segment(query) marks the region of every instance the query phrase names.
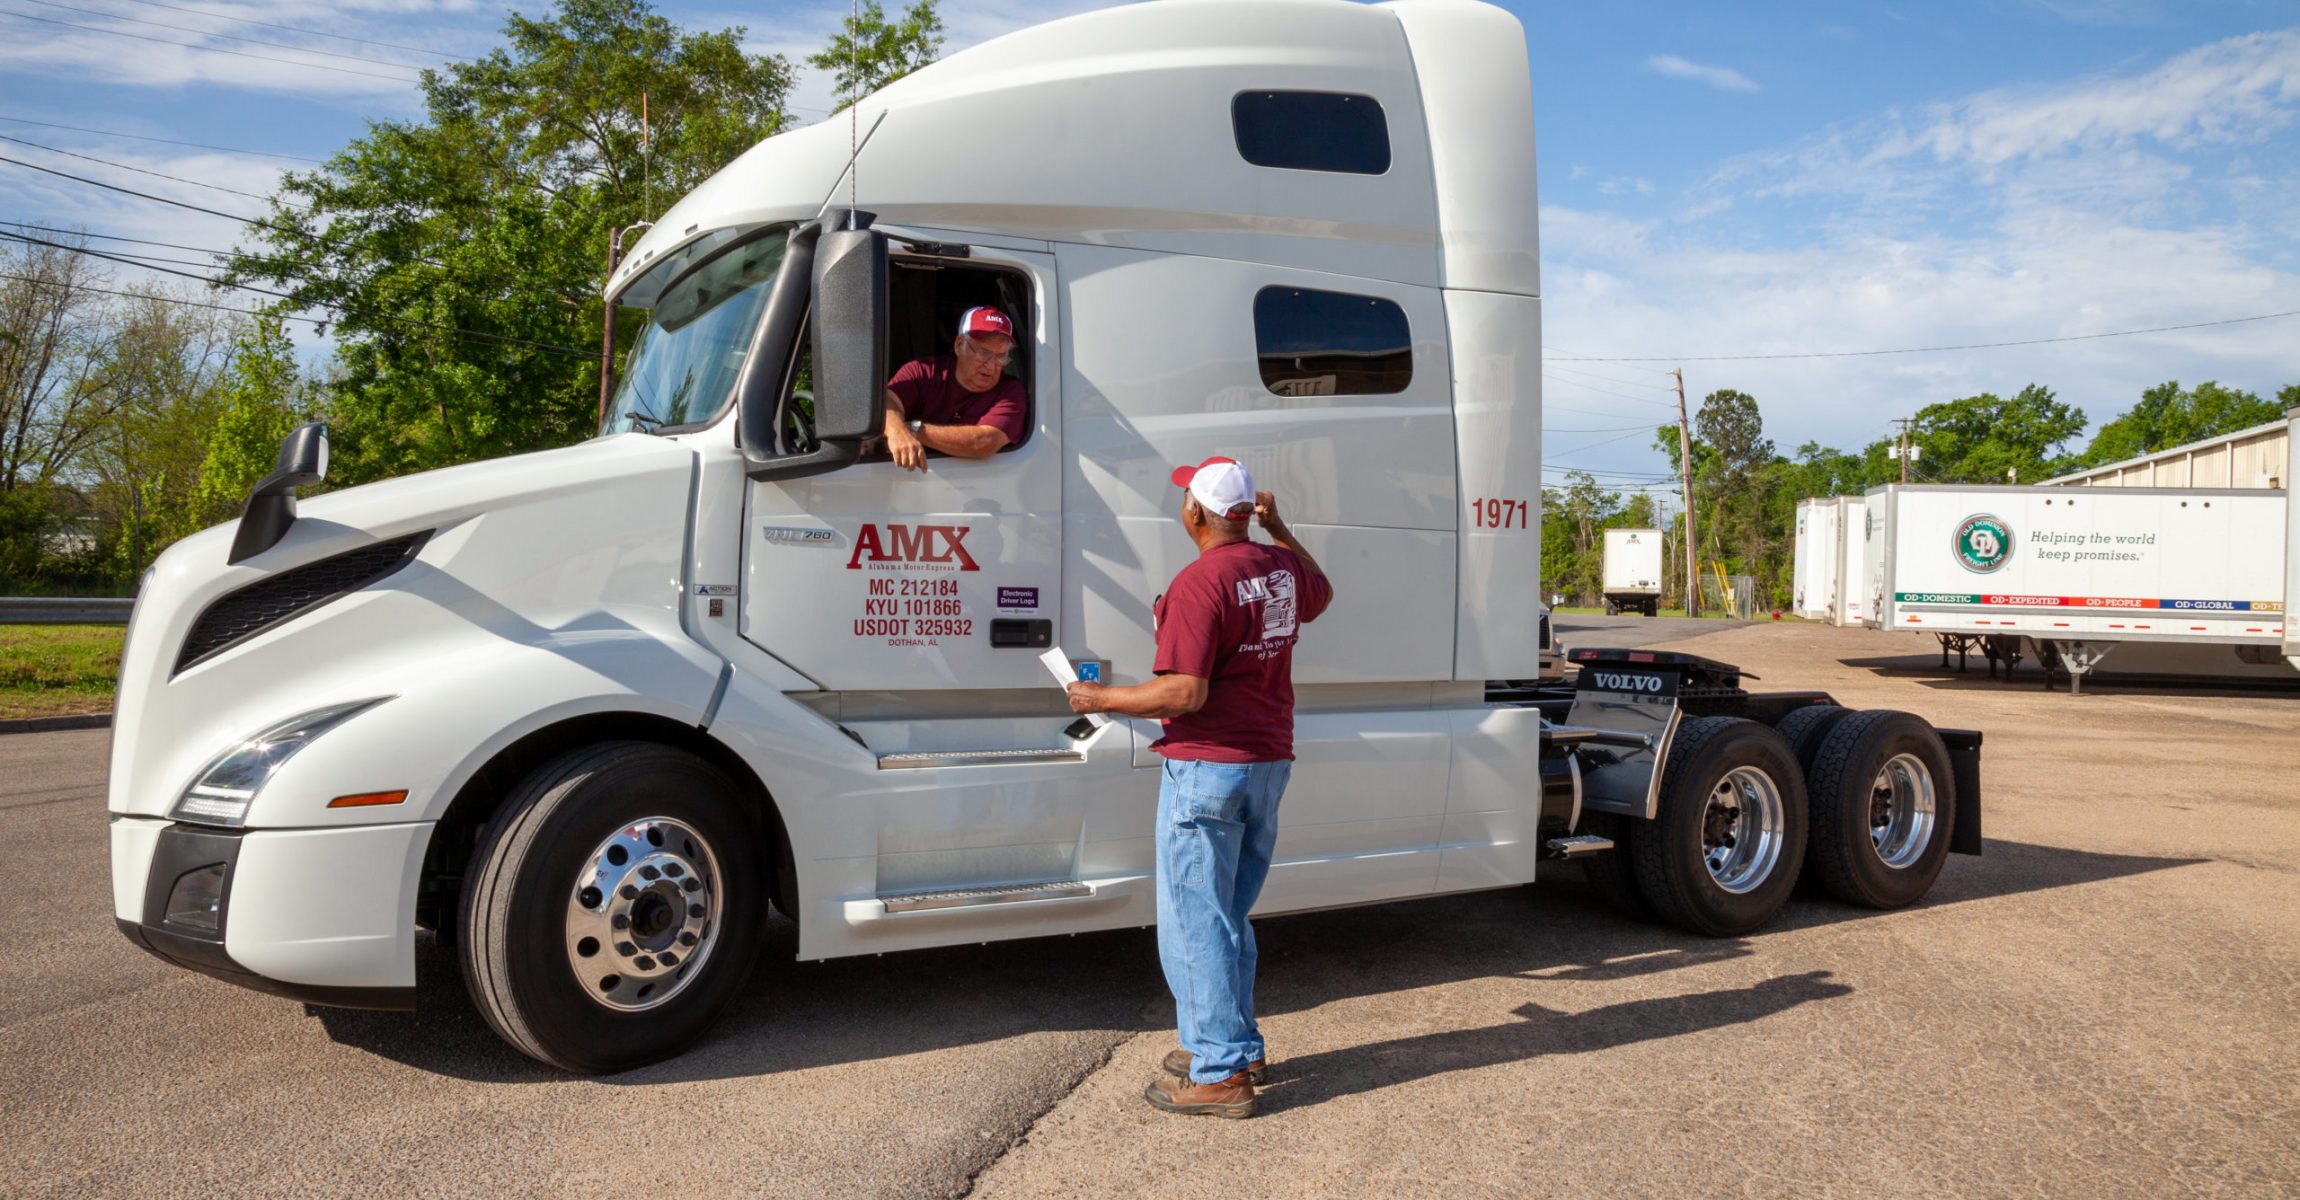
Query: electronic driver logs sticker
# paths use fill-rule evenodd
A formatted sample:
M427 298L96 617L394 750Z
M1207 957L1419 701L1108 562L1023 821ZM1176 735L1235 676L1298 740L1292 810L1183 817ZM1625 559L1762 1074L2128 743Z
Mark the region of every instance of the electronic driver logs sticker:
M1033 587L998 586L997 591L997 610L1002 615L1035 615L1039 607L1039 588Z
M2008 524L1996 515L1976 514L1965 519L1958 525L1954 538L1954 552L1959 563L1967 570L1977 573L1993 573L2007 564L2011 558L2014 538Z

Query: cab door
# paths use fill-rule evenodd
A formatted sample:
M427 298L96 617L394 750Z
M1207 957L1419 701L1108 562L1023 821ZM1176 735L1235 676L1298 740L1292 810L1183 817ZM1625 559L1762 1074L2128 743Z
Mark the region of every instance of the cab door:
M1049 332L1060 326L1051 254L975 246L958 267L895 256L898 289L906 270L957 269L1010 273L1030 298L1029 313L1016 313L1020 370L1033 395L1028 437L986 460L932 457L924 474L903 470L880 453L834 473L748 484L742 605L742 636L832 691L916 692L1053 687L1038 659L1059 627L1062 476L1058 355ZM933 349L947 353L952 331L944 329Z

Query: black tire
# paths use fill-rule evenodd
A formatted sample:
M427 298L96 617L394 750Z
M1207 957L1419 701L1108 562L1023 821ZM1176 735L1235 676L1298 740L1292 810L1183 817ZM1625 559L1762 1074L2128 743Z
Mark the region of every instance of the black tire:
M506 800L474 854L460 912L462 966L468 991L486 1020L506 1041L533 1058L571 1072L593 1074L626 1070L674 1056L699 1039L749 977L754 965L772 890L758 815L751 801L724 774L690 753L648 742L614 742L570 751L534 770ZM630 928L662 932L661 963L638 944L592 947L599 981L578 974L569 916L579 902L604 914L632 905ZM583 902L577 889L598 862L631 863L611 893ZM661 832L667 823L691 833L660 853L679 856L642 880L639 873L657 856L636 839ZM593 995L603 985L625 1005L644 1002L658 984L669 994L644 1008L622 1007ZM629 839L642 855L612 858L616 839ZM663 973L642 984L640 968ZM670 954L691 956L673 971ZM702 912L676 908L693 899ZM672 871L672 861L699 865Z
M1604 614L1610 616L1619 615L1620 611L1620 607L1614 600L1609 599L1604 602Z
M1852 711L1836 704L1816 704L1792 710L1773 726L1789 744L1810 785L1812 767L1820 746L1829 732Z
M1789 744L1771 727L1738 717L1704 717L1684 720L1674 735L1664 772L1659 817L1643 825L1631 846L1640 893L1658 918L1681 929L1710 936L1734 936L1751 932L1770 922L1787 900L1802 866L1807 828L1805 782ZM1740 847L1748 831L1738 822L1719 830L1710 822L1709 799L1737 770L1749 773L1734 783L1769 786L1774 818L1773 841L1753 840L1745 853ZM1738 786L1719 808L1721 814L1739 811L1751 822L1768 803ZM1713 847L1725 855L1729 887L1711 867L1707 857ZM1731 836L1735 840L1712 847L1713 840Z
M1591 888L1619 915L1638 921L1650 921L1654 917L1637 885L1631 858L1631 844L1642 821L1610 813L1584 813L1580 831L1613 839L1615 849L1581 859L1583 873Z
M1880 710L1856 713L1835 725L1821 742L1808 776L1812 808L1808 866L1829 894L1849 903L1876 909L1894 909L1913 903L1928 891L1944 865L1957 810L1952 762L1937 732L1919 716ZM1911 819L1924 805L1915 802L1918 789L1930 784L1931 819ZM1875 831L1879 820L1885 821L1884 845Z

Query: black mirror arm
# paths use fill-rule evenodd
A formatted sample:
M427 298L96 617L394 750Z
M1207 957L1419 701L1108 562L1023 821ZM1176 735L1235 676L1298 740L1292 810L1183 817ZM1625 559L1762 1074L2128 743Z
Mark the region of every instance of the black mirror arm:
M296 428L283 439L274 470L251 489L226 563L235 565L269 549L283 538L296 519L295 489L324 481L326 473L326 426L312 421Z

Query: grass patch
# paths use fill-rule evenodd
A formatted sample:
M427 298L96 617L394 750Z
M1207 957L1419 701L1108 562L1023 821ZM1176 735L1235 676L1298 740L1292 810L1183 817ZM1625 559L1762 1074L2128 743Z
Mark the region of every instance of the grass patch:
M112 707L125 625L5 625L0 627L0 719L106 712Z

